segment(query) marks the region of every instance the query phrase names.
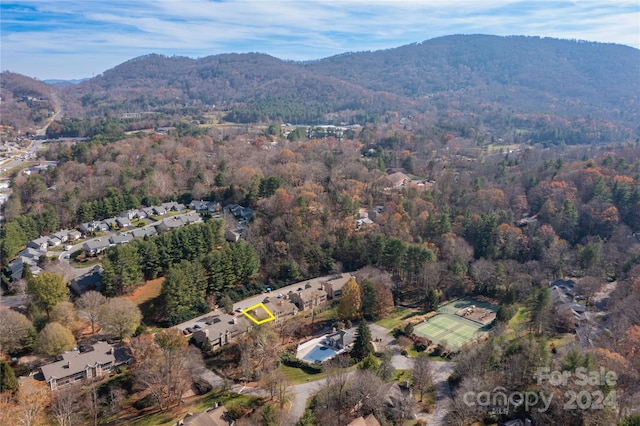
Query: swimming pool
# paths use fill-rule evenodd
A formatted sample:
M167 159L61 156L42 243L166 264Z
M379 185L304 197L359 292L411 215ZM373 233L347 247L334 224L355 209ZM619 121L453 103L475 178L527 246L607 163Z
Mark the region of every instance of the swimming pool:
M322 362L329 358L335 357L338 353L335 349L325 346L319 344L315 344L317 345L303 357L303 360L312 363L318 362Z

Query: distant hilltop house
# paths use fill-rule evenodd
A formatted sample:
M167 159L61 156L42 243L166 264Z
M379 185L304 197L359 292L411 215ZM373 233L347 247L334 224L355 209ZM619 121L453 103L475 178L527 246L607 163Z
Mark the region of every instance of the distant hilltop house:
M53 391L75 383L102 377L103 376L117 367L129 363L131 358L126 350L118 346L109 344L106 342L99 342L93 345L93 350L84 352L76 351L65 352L62 356L62 360L49 364L45 365L40 368L45 380Z
M405 185L410 180L408 176L404 173L399 171L389 170L387 173L386 178L391 184L391 188L399 188Z

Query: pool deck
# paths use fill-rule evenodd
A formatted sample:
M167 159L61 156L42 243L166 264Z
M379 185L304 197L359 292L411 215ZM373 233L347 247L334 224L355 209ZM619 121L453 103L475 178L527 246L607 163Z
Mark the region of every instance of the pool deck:
M335 348L326 345L321 342L326 341L326 336L321 336L303 343L298 346L296 354L296 358L313 364L316 360L312 361L305 359L309 354L317 348L321 347L325 347L328 349L326 358L320 361L321 362L325 361L341 353L345 352L345 349L336 350Z

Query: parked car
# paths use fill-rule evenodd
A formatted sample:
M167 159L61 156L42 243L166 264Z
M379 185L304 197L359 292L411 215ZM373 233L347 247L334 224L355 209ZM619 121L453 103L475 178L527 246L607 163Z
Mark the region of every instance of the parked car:
M197 325L194 325L192 329L195 330L200 330L202 328L199 324L195 324Z

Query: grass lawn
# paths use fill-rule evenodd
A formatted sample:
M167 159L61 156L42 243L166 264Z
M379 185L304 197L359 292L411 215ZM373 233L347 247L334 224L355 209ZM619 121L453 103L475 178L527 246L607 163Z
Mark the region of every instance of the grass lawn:
M235 404L245 408L252 409L257 408L263 405L263 399L247 395L241 395L229 391L215 390L204 395L189 399L181 406L174 409L163 412L148 413L141 413L138 418L129 419L130 423L137 426L170 426L175 425L177 421L183 418L188 412L195 413L203 412L212 407L216 402L225 404L226 407Z
M564 346L574 342L576 339L576 335L571 333L567 333L563 334L560 334L548 340L548 345L552 345L556 348L560 348Z
M318 322L322 321L333 320L337 318L337 306L336 306L320 313L316 313L314 317L314 321Z
M396 327L403 321L411 317L419 314L420 313L412 309L400 308L396 307L392 313L388 316L375 322L375 324L379 325L390 330Z
M177 421L180 417L179 413L172 410L171 411L157 412L158 413L149 414L143 413L139 418L130 419L131 424L139 426L170 426L175 425Z
M315 381L322 379L326 376L324 373L317 373L313 374L296 367L292 367L281 364L279 367L280 371L284 372L288 377L292 384L300 384L308 382Z
M90 258L87 260L80 261L76 260L77 255L78 255L82 252L76 252L72 253L71 258L69 264L74 268L79 269L91 267L100 264L100 259L96 258Z
M164 277L155 279L147 281L144 285L139 287L131 294L126 297L133 302L136 303L142 312L145 324L150 325L154 325L152 320L155 314L155 302L161 291L162 287L162 282L164 281Z
M263 405L263 400L260 398L248 395L238 394L228 391L217 390L204 395L198 399L194 407L198 411L204 411L213 406L215 402L222 403L226 406L234 404L251 409L257 408Z
M509 320L508 325L509 328L522 328L522 324L528 320L528 313L526 309L522 307L520 307L517 312L511 320Z
M405 380L411 382L411 380L412 370L406 369L408 370L402 369L396 369L395 372L394 381L399 384L403 384Z
M134 219L131 223L133 227L139 228L143 227L151 223L149 220L143 219Z

